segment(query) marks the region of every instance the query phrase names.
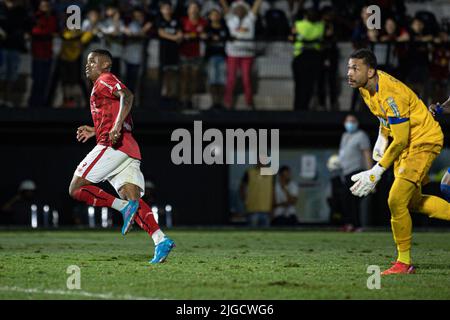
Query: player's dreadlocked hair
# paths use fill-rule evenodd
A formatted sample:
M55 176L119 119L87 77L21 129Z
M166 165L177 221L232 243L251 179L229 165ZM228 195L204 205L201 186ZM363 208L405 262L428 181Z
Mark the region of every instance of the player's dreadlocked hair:
M368 65L370 68L377 69L377 62L376 58L374 54L371 50L364 48L355 51L351 54L350 58L355 59L362 59L366 65Z
M100 49L96 49L91 51L91 52L94 53L101 55L107 56L112 62L113 58L111 54L108 50Z

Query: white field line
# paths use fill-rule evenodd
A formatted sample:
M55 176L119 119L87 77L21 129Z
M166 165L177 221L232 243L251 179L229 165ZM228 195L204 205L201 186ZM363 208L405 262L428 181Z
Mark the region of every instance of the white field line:
M55 290L49 289L29 288L25 288L4 286L0 286L0 291L18 292L32 294L47 294L52 295L75 296L79 296L91 298L104 299L134 300L161 300L157 298L147 297L143 297L128 295L115 295L112 293L95 293L79 290Z

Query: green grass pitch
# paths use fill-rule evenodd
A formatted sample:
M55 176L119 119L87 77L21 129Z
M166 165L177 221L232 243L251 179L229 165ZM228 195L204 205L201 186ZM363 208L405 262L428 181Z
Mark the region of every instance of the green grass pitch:
M119 231L0 231L0 299L220 299L450 299L450 232L415 232L413 240L413 258L417 267L417 274L381 277L381 289L368 290L367 285L368 265L379 265L383 271L396 256L391 232L373 232L349 234L325 231L191 230L174 229L167 232L178 244L165 264L150 265L146 262L153 256L152 240L143 232L132 231L124 238ZM72 264L80 267L81 290L68 290L66 284L68 276L66 268Z

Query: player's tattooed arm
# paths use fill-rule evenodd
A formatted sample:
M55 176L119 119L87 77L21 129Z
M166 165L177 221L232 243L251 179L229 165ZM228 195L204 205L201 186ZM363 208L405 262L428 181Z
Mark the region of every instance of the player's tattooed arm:
M120 103L119 112L115 121L114 125L109 134L109 138L113 145L118 141L120 137L123 124L125 120L129 113L130 113L134 97L130 90L126 88L122 88L122 89L114 92L114 95L120 98Z
M77 128L77 135L76 137L79 142L85 143L90 138L95 136L95 128L90 126L84 125Z

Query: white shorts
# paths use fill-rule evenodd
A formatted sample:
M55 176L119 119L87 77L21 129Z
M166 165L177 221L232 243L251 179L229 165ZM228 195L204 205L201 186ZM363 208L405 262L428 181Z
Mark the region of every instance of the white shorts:
M144 194L145 188L145 182L144 177L140 169L140 160L132 158L123 152L103 145L96 145L80 163L74 173L76 176L81 177L93 183L98 183L107 180L115 189L118 194L122 186L128 183L136 185L141 189L141 198Z

